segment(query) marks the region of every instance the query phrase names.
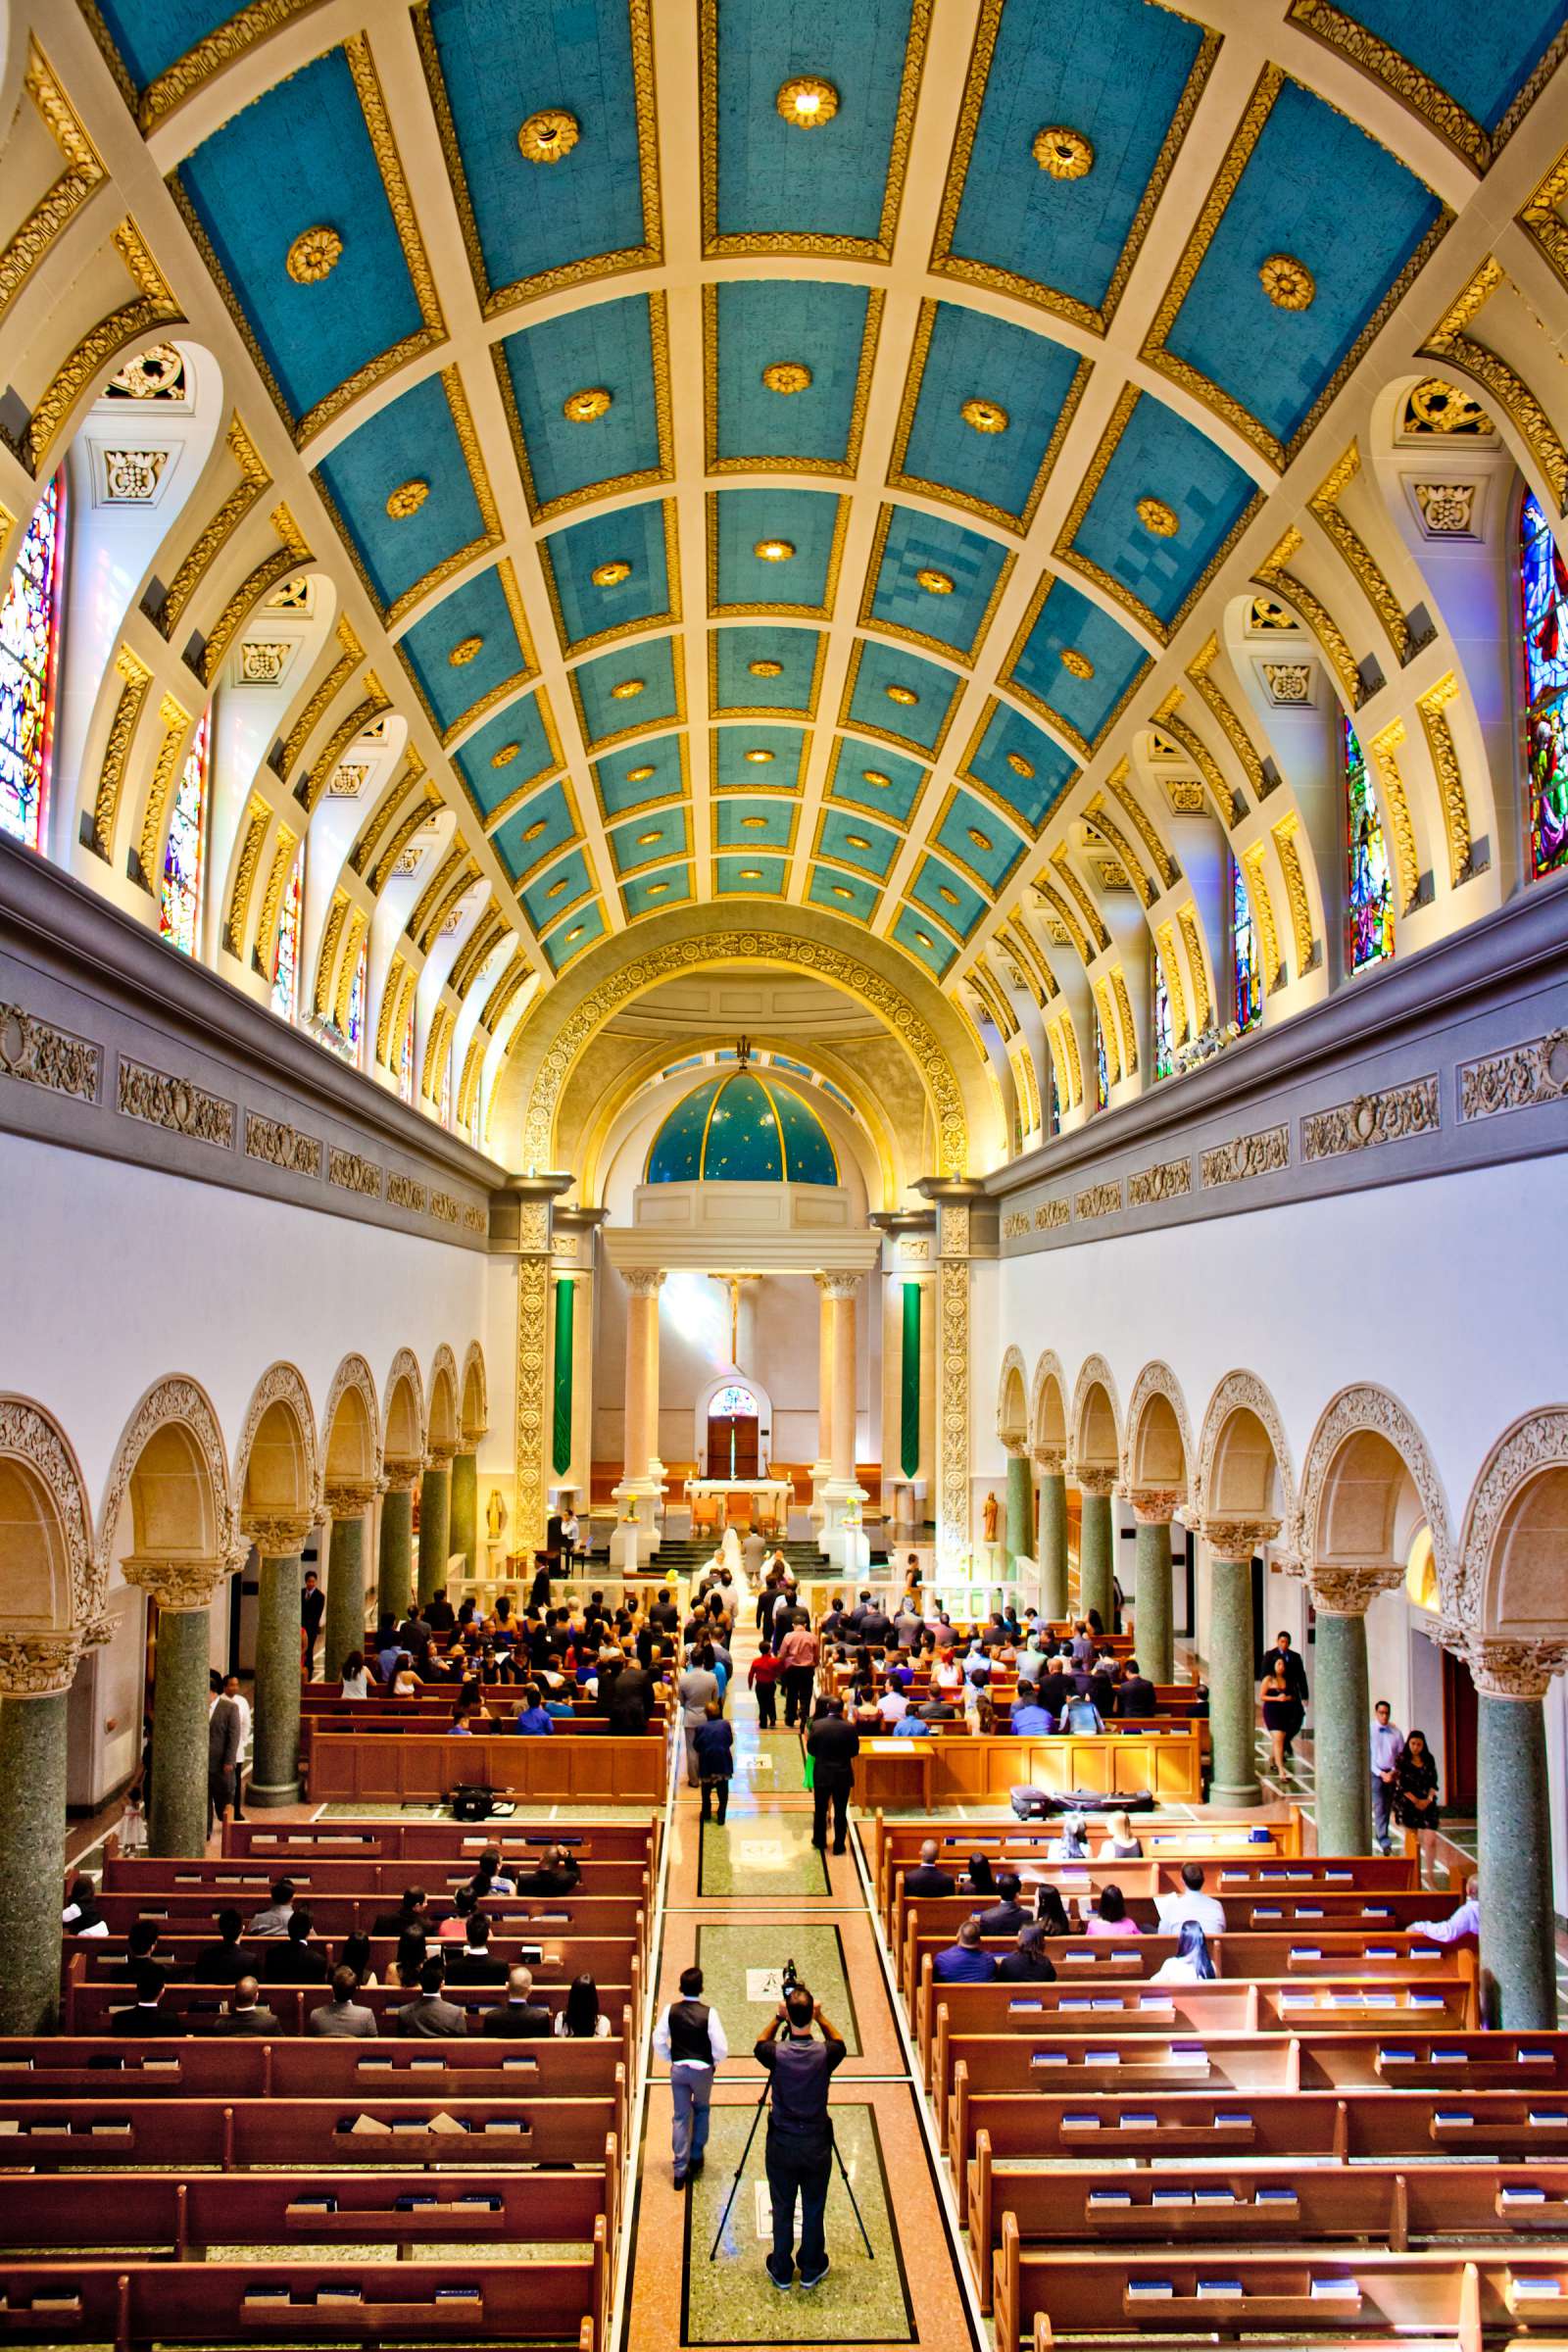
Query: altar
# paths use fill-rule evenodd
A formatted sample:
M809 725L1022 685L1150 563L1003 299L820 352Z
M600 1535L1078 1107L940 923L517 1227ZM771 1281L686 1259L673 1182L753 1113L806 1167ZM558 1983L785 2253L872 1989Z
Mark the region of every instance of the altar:
M688 1478L681 1491L693 1513L693 1533L698 1531L699 1505L711 1502L717 1507L710 1522L704 1511L703 1520L720 1532L729 1524L732 1502L743 1499L745 1506L740 1516L765 1533L787 1534L789 1510L795 1498L792 1480L760 1476L752 1479Z

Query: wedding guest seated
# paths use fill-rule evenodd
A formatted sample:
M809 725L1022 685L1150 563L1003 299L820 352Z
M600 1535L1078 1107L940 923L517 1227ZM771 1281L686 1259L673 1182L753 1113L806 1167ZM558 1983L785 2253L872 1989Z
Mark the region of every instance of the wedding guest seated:
M517 1966L508 1972L508 2000L485 2012L480 2031L488 2036L506 2038L535 2038L548 2036L552 2030L551 2012L547 2008L532 2001L533 1978L528 1968Z
M1056 1971L1045 1948L1047 1930L1043 1923L1037 1921L1027 1925L1018 1932L1015 1949L1004 1955L997 1963L996 1972L998 1979L1008 1982L1031 1983L1055 1981Z
M972 1917L960 1924L956 1944L936 1954L933 1965L934 1976L938 1982L968 1983L990 1982L997 1974L996 1959L982 1948L979 1919Z
M373 2009L356 2000L355 1996L361 1988L358 1977L351 1967L339 1965L331 1978L332 1995L330 2002L313 2010L307 2019L306 2032L308 2035L326 2038L378 2038L378 2027Z
M1084 1933L1090 1936L1120 1936L1141 1935L1143 1931L1127 1912L1123 1890L1118 1885L1112 1884L1102 1889L1097 1907L1085 1922Z

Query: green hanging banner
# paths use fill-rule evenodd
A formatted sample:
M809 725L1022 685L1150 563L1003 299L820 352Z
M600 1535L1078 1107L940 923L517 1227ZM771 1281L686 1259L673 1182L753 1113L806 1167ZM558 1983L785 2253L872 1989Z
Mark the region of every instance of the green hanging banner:
M907 1281L903 1287L903 1339L902 1355L901 1468L906 1479L913 1479L920 1459L920 1378L921 1319L920 1285Z
M553 1470L560 1479L570 1466L572 1450L573 1388L573 1321L574 1284L569 1278L557 1281L554 1346L554 1413L552 1454Z

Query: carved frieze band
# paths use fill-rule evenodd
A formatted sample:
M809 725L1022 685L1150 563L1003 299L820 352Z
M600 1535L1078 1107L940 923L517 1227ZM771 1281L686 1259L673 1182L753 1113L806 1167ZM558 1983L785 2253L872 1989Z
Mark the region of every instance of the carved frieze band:
M1191 1191L1191 1162L1186 1158L1179 1158L1136 1171L1128 1179L1128 1202L1130 1206L1141 1206L1188 1196Z
M1283 1124L1236 1138L1202 1152L1200 1162L1201 1183L1205 1190L1283 1170L1290 1163L1290 1129Z
M101 1051L96 1045L31 1015L19 1005L0 1002L0 1073L22 1082L89 1102L97 1102L102 1064Z
M367 1198L379 1198L381 1191L381 1172L376 1163L345 1148L332 1146L328 1155L328 1180L332 1185Z
M1304 1161L1313 1162L1378 1145L1435 1131L1441 1124L1439 1082L1435 1075L1356 1099L1301 1118L1301 1153Z
M1568 1030L1557 1030L1502 1052L1459 1065L1459 1116L1465 1122L1562 1099L1568 1092Z
M175 1076L122 1057L119 1066L118 1107L122 1114L225 1151L233 1148L236 1116L234 1104Z
M247 1156L295 1174L318 1177L321 1172L322 1145L318 1139L285 1122L253 1111L246 1114L245 1149Z
M398 1171L390 1171L386 1180L386 1198L391 1204L415 1210L422 1213L427 1207L427 1189L415 1179Z
M1081 1220L1091 1220L1119 1212L1123 1205L1123 1193L1120 1181L1105 1181L1079 1191L1074 1200L1074 1215Z

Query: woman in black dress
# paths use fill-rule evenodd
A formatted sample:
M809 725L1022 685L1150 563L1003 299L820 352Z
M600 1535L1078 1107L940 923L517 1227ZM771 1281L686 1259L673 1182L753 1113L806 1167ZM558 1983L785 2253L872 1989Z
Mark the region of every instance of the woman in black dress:
M1274 1771L1282 1780L1287 1774L1286 1752L1288 1745L1300 1731L1304 1712L1299 1700L1292 1694L1287 1682L1283 1662L1277 1657L1270 1662L1262 1684L1262 1709L1264 1726L1271 1739Z
M1416 1833L1424 1882L1430 1883L1440 1818L1437 1767L1423 1731L1412 1729L1396 1764L1394 1788L1396 1817L1404 1829Z

